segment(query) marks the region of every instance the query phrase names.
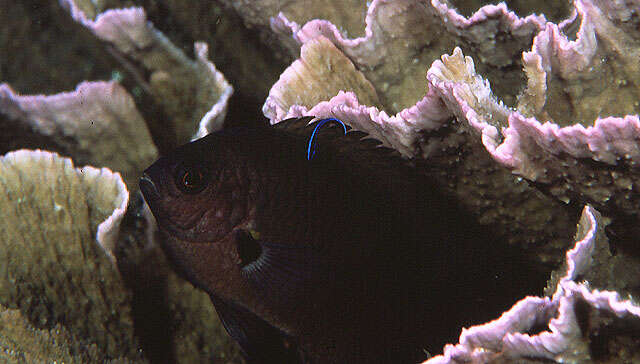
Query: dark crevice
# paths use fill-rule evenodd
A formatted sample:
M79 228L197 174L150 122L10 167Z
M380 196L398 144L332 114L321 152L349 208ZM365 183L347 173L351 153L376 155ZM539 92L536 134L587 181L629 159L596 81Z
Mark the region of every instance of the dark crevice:
M496 67L492 65L478 62L477 66L477 73L487 79L490 83L492 92L498 100L502 101L507 107L515 107L517 103L517 96L526 88L527 82L525 73L522 72L523 66L520 59L515 59L513 64L501 67ZM519 54L528 49L522 49L517 52ZM506 124L505 120L500 124Z
M61 143L53 140L50 136L39 133L31 128L24 122L11 119L0 113L0 156L11 151L21 149L41 149L56 152L66 157L76 144L72 138L62 138Z
M612 223L605 227L605 231L611 248L611 252L614 256L621 252L640 259L640 224L638 224L638 216L633 216L617 215L612 218Z
M562 31L567 37L569 41L575 41L577 38L577 34L580 28L582 21L581 16L577 15L575 20L571 22L566 23L561 29Z
M590 307L593 323L588 334L588 338L590 354L592 359L597 362L623 362L619 352L617 348L624 346L632 349L631 351L627 353L628 357L635 357L633 348L635 348L635 355L638 355L638 348L640 348L640 319L632 317L620 318L609 312L594 309Z
M145 254L143 245L146 240L143 232L146 224L141 212L143 205L142 199L138 193L131 203L121 224L122 233L123 237L116 248L117 265L126 286L132 293L131 305L134 322L134 331L145 357L152 363L176 363L176 358L169 318L171 314L167 300L167 279L169 271L167 265L163 263L161 254L153 253Z
M589 332L591 328L591 324L590 319L591 308L589 304L583 300L578 300L574 305L574 311L577 323L579 327L581 332L584 334Z
M546 322L544 323L539 323L534 325L523 333L532 336L534 336L541 333L542 332L547 331L549 330L548 323Z

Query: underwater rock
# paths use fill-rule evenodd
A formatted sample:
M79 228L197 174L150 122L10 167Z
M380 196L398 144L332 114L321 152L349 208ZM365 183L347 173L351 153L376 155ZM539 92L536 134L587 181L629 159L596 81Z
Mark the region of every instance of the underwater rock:
M111 259L109 249L113 246L128 199L128 192L120 176L106 168L100 169L90 167L74 168L72 161L49 152L21 150L0 157L0 257L4 267L0 279L0 305L19 309L24 317L38 330L62 325L68 333L78 339L70 350L71 355L95 355L94 350L104 359L124 357L135 359L138 355L129 303L130 298Z
M194 46L196 59L192 61L178 48L174 45L146 19L146 14L142 8L115 9L105 11L95 16L95 21L85 14L86 9L93 9L92 13L97 13L96 7L92 2L84 0L61 0L61 4L69 9L72 17L89 29L99 38L114 46L114 55L136 76L137 84L153 97L155 103L161 106L171 120L165 121L164 128L170 127L176 135L173 139L174 145L181 144L194 137L193 130L198 130L196 136L202 136L221 127L233 89L223 76L207 58L208 46L203 43L196 42Z
M424 364L467 363L516 363L538 359L544 361L581 363L595 361L602 362L634 362L640 359L640 343L638 334L640 330L640 306L632 300L621 298L617 292L592 288L591 281L584 279L594 262L594 250L608 249L608 244L604 231L604 225L599 213L592 208L585 206L578 228L575 247L566 253L566 268L561 278L555 280L555 291L551 297L527 297L517 303L499 318L486 324L463 329L459 344L445 346L444 354L430 359ZM627 350L615 350L625 346Z
M9 130L27 128L40 137L55 144L57 152L72 157L76 162L108 167L121 173L127 185L136 189L137 181L142 170L157 157L157 152L144 122L131 97L124 88L115 82L84 82L77 86L76 90L48 96L40 95L19 96L6 84L0 84L0 113L5 114L9 120L5 128ZM34 138L30 135L12 135L13 143L21 144L16 140Z

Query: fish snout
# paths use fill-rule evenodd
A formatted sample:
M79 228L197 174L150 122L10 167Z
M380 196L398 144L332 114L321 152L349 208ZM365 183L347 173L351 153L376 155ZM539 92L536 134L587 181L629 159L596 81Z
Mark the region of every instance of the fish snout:
M159 199L160 195L158 190L155 184L148 174L144 173L139 181L140 192L141 191L145 199L149 203L151 201Z

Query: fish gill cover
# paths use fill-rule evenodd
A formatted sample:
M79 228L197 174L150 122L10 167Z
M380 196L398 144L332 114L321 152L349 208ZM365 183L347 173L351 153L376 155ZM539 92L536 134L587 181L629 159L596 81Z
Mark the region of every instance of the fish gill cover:
M544 298L526 297L496 321L464 331L457 345L448 346L433 362L520 360L631 362L638 359L638 305L621 298L638 296L638 168L640 68L639 1L578 0L533 10L557 14L552 23L542 15L519 16L504 4L483 6L462 16L463 3L431 0L319 2L231 1L185 8L172 1L163 9L149 5L150 19L170 35L164 35L150 23L143 8L106 10L86 0L60 2L68 12L50 21L73 29L73 18L103 42L90 43L114 56L109 66L127 76L121 81L79 83L75 91L49 96L25 96L39 91L0 85L0 137L3 154L3 189L5 217L1 226L7 273L2 279L3 333L9 321L21 326L14 310L27 320L27 330L64 330L65 341L52 351L38 349L46 360L61 360L73 355L78 362L123 357L144 362L163 352L178 360L238 360L238 353L224 339L207 298L172 275L154 243L153 224L136 198L132 198L123 217L122 200L100 210L95 219L123 223L84 223L80 212L44 223L35 222L24 201L13 189L17 180L27 184L36 210L69 212L67 208L55 210L56 193L81 187L70 180L73 168L33 167L31 160L63 161L57 155L13 150L45 148L71 158L77 165L91 164L121 173L128 189L135 192L137 175L158 155L191 138L221 127L231 98L231 86L207 58L207 45L198 42L193 60L184 53L190 48L185 39L213 39L214 56L229 72L241 101L263 94L264 114L273 123L295 116L335 117L411 160L497 237L531 253L532 261L547 271L561 263L584 205L576 247L566 256L568 270L558 269ZM106 334L98 328L103 316L84 322L75 321L59 295L38 277L49 276L55 287L67 287L66 282L109 285L114 291L101 291L95 313L115 302L123 308L114 316L105 309L112 326ZM45 248L71 240L92 251L93 240L99 243L98 230L110 241L104 254L83 252L82 259L60 259L60 268L31 275L42 262ZM147 298L161 286L169 304L155 308L171 322L156 332L134 297ZM37 349L3 341L7 360L17 361ZM13 85L30 76L40 80L46 76L15 73L1 75ZM42 59L35 41L19 51L34 54L24 64ZM16 25L15 33L44 32L39 27ZM82 202L82 193L64 198L71 205ZM37 16L19 5L10 10L26 16ZM276 79L280 66L299 57ZM52 77L66 65L51 63ZM256 49L236 48L229 44L254 44ZM68 240L56 231L77 231ZM54 254L72 254L64 244ZM83 274L84 269L101 269L99 274ZM115 269L104 262L115 256ZM17 240L25 246L13 254ZM158 271L143 269L151 261ZM158 337L171 345L153 343ZM189 340L175 340L189 332Z

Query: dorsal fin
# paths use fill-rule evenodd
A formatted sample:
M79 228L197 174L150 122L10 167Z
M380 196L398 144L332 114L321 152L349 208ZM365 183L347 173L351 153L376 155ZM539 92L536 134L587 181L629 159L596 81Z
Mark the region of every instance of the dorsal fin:
M358 168L364 168L375 175L384 174L396 174L403 170L406 173L414 173L412 166L412 161L402 157L399 152L384 146L377 140L370 137L366 133L352 129L348 119L342 120L347 126L347 132L345 136L343 127L336 123L329 123L319 129L315 136L317 149L330 151L338 154ZM310 137L317 122L323 119L310 116L296 118L290 118L273 125L274 128L305 137L307 141Z

